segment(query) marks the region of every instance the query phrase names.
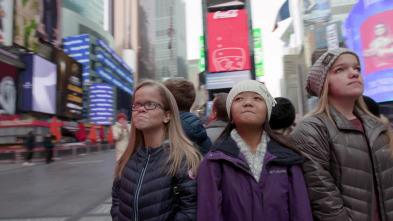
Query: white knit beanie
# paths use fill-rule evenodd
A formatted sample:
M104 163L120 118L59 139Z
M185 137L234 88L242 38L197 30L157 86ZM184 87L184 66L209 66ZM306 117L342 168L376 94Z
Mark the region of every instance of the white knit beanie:
M231 118L231 113L230 113L233 100L237 95L243 92L254 92L262 96L267 106L268 114L267 112L268 120L269 122L272 108L276 103L275 99L273 98L264 84L255 80L245 80L236 84L231 90L228 95L226 103L226 106L229 118Z

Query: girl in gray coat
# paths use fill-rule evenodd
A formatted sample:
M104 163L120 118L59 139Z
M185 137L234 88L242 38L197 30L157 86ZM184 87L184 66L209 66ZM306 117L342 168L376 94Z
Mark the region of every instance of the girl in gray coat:
M304 154L305 160L302 166L313 211L314 220L338 220L342 221L351 220L361 221L380 220L386 221L393 220L393 165L392 152L393 144L392 133L384 123L368 111L362 97L364 86L359 59L356 53L347 49L340 48L328 51L319 58L311 69L307 81L306 89L309 94L320 98L318 104L293 131L291 135L292 140Z

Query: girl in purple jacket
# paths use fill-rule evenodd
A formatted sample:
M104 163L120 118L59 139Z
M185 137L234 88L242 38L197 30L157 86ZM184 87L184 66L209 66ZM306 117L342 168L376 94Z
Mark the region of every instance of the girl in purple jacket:
M203 221L260 220L278 221L297 220L305 221L312 220L310 204L301 168L302 159L297 150L281 136L272 132L268 122L270 118L271 110L276 102L263 84L254 80L246 80L235 85L230 92L227 99L227 109L230 122L205 158L199 166L197 184L198 205L197 212L197 220Z

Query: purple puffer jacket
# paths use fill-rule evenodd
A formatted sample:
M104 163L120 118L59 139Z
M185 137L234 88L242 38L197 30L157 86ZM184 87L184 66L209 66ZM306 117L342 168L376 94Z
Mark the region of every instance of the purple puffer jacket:
M199 166L197 180L197 194L198 198L197 217L198 221L233 221L242 220L249 221L258 220L281 221L297 220L305 221L312 220L312 215L305 182L301 169L302 158L292 150L283 146L272 140L268 143L263 166L259 183L255 180L244 156L239 150L235 141L229 136L216 141L212 149Z

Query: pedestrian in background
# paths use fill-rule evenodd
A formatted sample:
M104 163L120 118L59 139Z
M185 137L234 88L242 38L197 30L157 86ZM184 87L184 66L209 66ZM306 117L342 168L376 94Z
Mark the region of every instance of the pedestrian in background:
M116 141L116 161L118 161L124 152L127 147L129 140L131 128L131 126L128 122L127 116L123 113L119 113L116 118L116 121L112 128L113 128L113 136Z
M205 155L209 150L212 144L200 119L194 114L190 112L190 110L195 100L196 94L194 86L192 82L181 78L172 78L167 80L163 83L169 90L173 95L175 99L179 109L180 113L181 125L185 133L190 140L197 145L202 155Z
M225 128L228 122L228 116L226 108L226 101L228 94L229 93L223 93L223 92L215 95L208 118L208 123L205 127L207 134L210 139L212 143L214 143Z
M201 221L210 220L208 221L268 220L288 221L292 220L305 221L312 220L311 211L306 186L301 169L302 158L295 148L287 141L285 136L274 134L268 123L272 108L276 102L263 84L254 80L246 80L235 85L229 93L226 104L227 111L230 121L220 137L214 144L212 149L203 160L198 171L198 207L197 220Z
M292 131L294 127L295 117L296 119L296 114L294 106L290 100L286 98L282 97L276 97L275 100L277 102L276 104L272 109L272 111L269 123L271 128L275 131L281 134L288 136Z
M22 165L25 166L31 166L35 165L35 164L31 162L31 161L33 157L33 149L35 145L35 135L34 131L30 131L27 136L24 140L24 146L27 150L27 152L25 158L25 163L24 161Z
M156 221L189 220L196 220L196 172L201 159L200 153L187 138L181 128L178 110L175 99L169 90L160 83L148 79L136 87L133 99L131 132L129 145L116 165L115 178L112 189L112 203L111 214L113 220L145 220Z
M44 138L44 142L43 142L45 149L46 160L46 164L53 162L52 158L53 154L53 150L55 141L55 137L50 133L47 133Z
M325 52L312 67L308 76L306 90L310 95L319 97L318 105L309 113L301 123L297 125L291 135L291 140L303 152L305 159L303 170L313 211L314 220L354 220L358 221L381 220L388 221L393 219L393 163L392 154L393 142L392 135L387 126L367 109L362 97L364 85L359 58L355 52L344 48L338 48Z

